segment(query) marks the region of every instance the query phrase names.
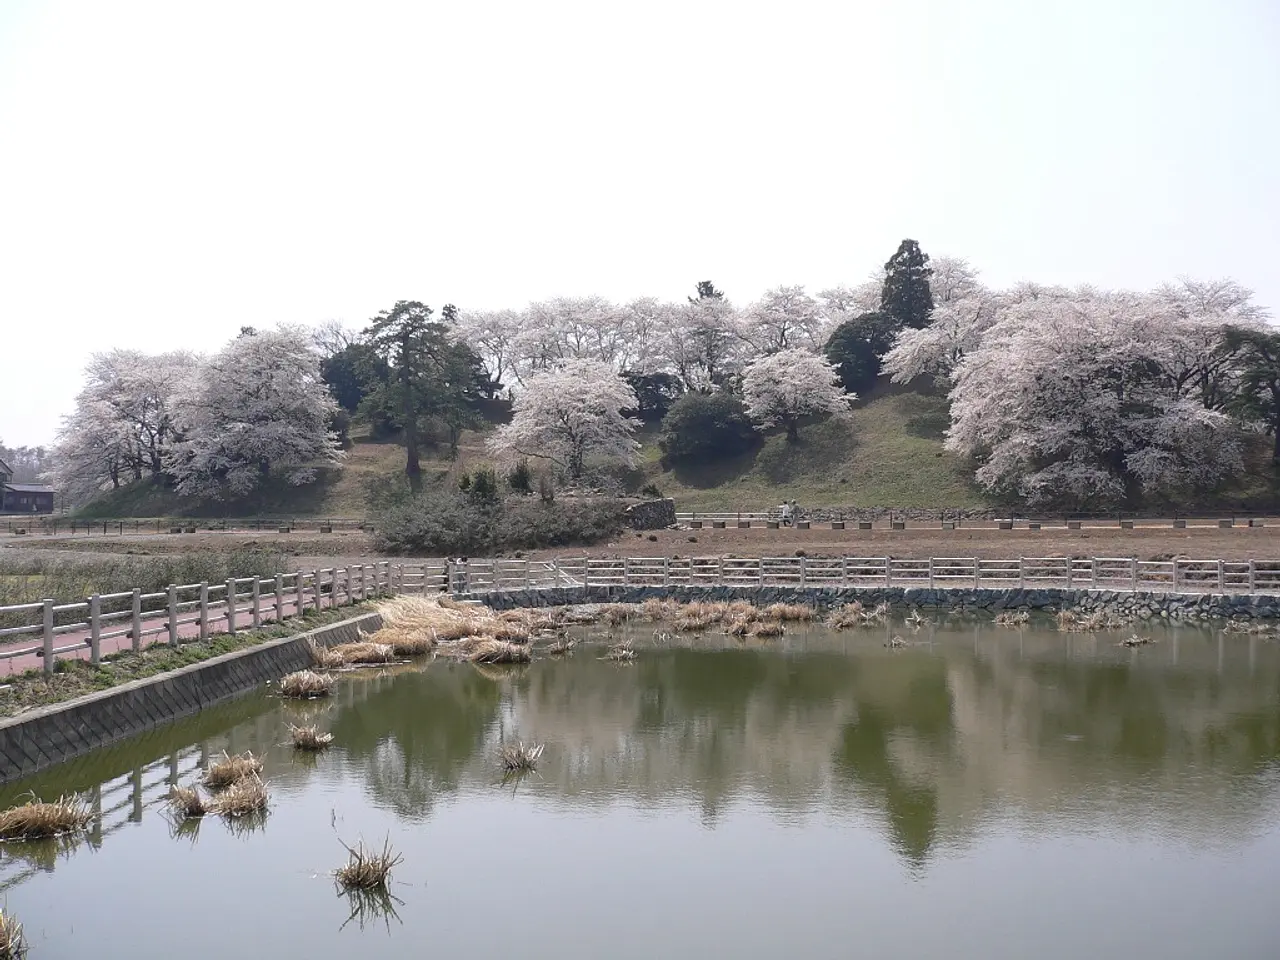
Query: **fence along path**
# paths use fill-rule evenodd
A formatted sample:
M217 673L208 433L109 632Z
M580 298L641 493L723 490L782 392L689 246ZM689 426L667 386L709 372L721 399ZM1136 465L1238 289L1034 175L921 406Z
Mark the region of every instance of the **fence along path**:
M11 673L38 667L51 674L58 657L84 658L95 664L111 653L163 642L174 646L294 617L312 610L330 609L381 596L446 591L457 594L558 588L695 586L823 588L1053 588L1190 593L1280 594L1280 560L1203 560L1143 561L1132 558L1020 558L1004 560L970 558L716 557L689 558L653 557L391 562L229 580L221 584L170 585L165 591L145 593L138 589L63 603L54 600L0 607L0 659Z
M448 586L445 561L400 564L382 563L279 574L271 578L235 578L219 584L170 585L165 591L144 593L140 589L110 594L96 594L84 600L62 603L52 600L0 607L0 663L7 662L7 673L42 667L45 673L53 673L57 657L84 659L98 665L103 657L123 650L137 651L155 643L178 644L207 639L212 635L251 629L306 613L354 604L367 599L399 593L423 593Z
M549 561L501 560L473 561L449 564L449 589L472 593L554 587L636 587L691 586L868 588L1054 588L1168 592L1280 594L1280 560L1258 561L1191 560L1143 561L1132 558L1020 558L1005 560L968 558L895 559L844 557L561 558Z

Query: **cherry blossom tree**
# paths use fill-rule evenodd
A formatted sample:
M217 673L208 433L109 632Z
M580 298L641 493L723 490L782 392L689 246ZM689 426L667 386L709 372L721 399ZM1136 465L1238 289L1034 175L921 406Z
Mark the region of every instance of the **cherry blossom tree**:
M636 394L609 364L598 360L570 359L531 377L513 401L513 420L500 428L487 444L491 452L508 464L527 458L550 462L574 480L580 480L591 461L611 461L631 465L639 445L632 436L639 422L623 415L622 411L637 407Z
M803 417L836 415L848 411L850 403L857 395L847 394L841 388L837 372L829 361L805 349L790 348L760 359L749 365L743 374L742 391L748 414L752 420L763 427L785 426L788 443L797 443L799 422Z
M184 438L169 453L166 464L180 494L205 496L246 495L270 475L281 474L296 486L314 481L316 465L337 463L342 455L327 422L337 407L320 376L319 355L311 347L311 333L302 327L283 326L277 330L241 334L202 366L197 382L179 401L176 418Z
M739 319L739 334L756 354L770 354L799 347L815 351L819 349L829 332L831 323L817 301L804 292L804 286L780 286L769 291L758 301L749 306Z
M979 459L976 481L988 489L1015 494L1033 502L1093 505L1130 502L1145 492L1210 486L1241 467L1241 448L1231 418L1176 390L1152 355L1153 348L1166 333L1166 316L1153 309L1150 296L1126 292L1106 293L1088 289L1029 297L1010 307L954 369L947 448Z

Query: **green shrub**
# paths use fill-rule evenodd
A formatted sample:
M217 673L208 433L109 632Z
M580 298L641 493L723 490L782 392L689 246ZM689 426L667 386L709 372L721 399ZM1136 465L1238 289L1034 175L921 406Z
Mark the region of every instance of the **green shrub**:
M515 493L522 495L528 495L533 493L533 473L527 460L520 460L510 472L507 477L508 486Z
M518 499L483 505L460 493L425 493L414 500L389 507L378 520L376 539L378 548L389 552L436 556L482 555L513 550L595 543L615 535L625 524L625 503L609 498L574 498L552 502Z
M735 395L723 390L712 394L689 393L674 403L662 423L659 446L667 463L688 464L711 461L743 453L755 446L760 438L749 418L741 399Z
M479 468L472 473L468 497L471 502L480 505L496 504L500 498L498 478L495 472L489 468Z

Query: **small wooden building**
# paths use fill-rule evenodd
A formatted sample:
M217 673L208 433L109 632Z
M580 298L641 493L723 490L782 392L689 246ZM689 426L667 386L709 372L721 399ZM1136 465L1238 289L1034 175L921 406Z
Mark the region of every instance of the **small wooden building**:
M8 464L0 459L0 514L53 514L55 490L52 486L39 484L17 483L12 482L13 473Z

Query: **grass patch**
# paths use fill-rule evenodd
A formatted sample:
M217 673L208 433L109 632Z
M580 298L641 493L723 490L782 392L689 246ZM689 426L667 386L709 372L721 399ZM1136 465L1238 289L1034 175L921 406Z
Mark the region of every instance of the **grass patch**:
M250 648L271 640L285 638L372 611L372 604L315 612L253 631L239 631L236 635L218 634L203 642L197 641L186 643L176 648L163 644L154 645L136 653L127 651L105 656L100 666L94 667L84 660L60 659L55 673L47 677L38 669L4 677L8 689L0 692L0 716L9 717L133 681L143 679L230 653Z
M241 779L260 774L263 769L263 761L249 752L233 756L224 751L223 759L210 765L203 778L203 782L207 788L218 790L228 788Z
M381 850L365 847L362 840L354 848L342 843L348 854L348 862L334 873L335 879L344 890L385 890L389 881L391 872L402 861L402 857L393 851L387 837Z
M210 808L216 813L234 819L262 813L266 810L269 800L269 795L266 784L254 773L238 779L213 801Z
M18 960L26 955L26 944L21 923L17 922L13 915L4 910L0 910L0 960Z
M321 674L308 670L303 670L291 673L282 678L279 685L282 696L292 699L314 699L327 696L331 693L335 678L327 674Z
M196 787L187 787L173 786L167 799L170 810L178 821L203 817L209 812L209 805L205 798Z
M65 796L48 803L33 796L30 801L10 808L0 813L0 840L15 841L37 840L63 836L84 828L93 820L93 814L79 797Z
M533 771L545 748L545 744L533 744L526 746L520 740L513 744L504 744L499 750L499 760L502 767L507 773L520 773Z
M289 728L292 745L297 749L312 752L318 752L330 746L334 738L331 733L321 733L318 727L314 725L302 726L296 726L291 724Z
M511 664L532 662L532 652L528 644L519 644L504 640L491 638L482 638L469 645L463 653L463 658L473 663L484 664Z

